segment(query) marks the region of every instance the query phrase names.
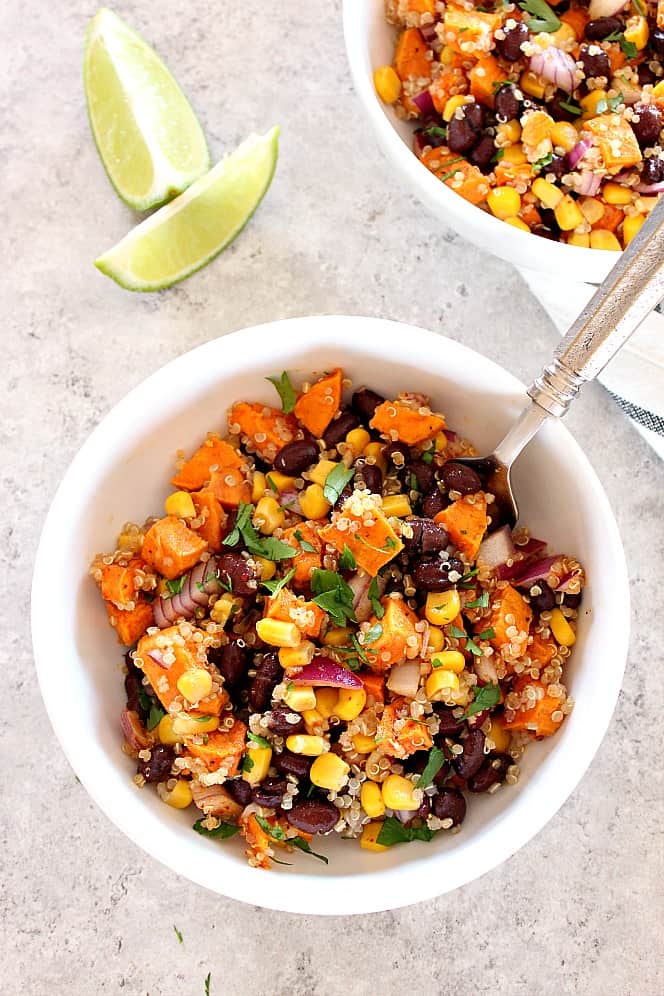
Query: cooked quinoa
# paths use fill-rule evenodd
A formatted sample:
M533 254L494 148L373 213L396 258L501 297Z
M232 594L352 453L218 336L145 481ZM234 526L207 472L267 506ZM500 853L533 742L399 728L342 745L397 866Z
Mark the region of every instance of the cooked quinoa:
M243 836L250 865L267 869L280 850L297 848L326 861L312 846L314 836L335 833L371 851L460 829L472 794L493 793L518 781L520 757L530 741L554 734L574 706L563 681L585 580L582 566L570 555L547 553L545 542L501 524L498 506L477 473L459 461L475 452L419 392L406 392L390 400L365 387L354 390L339 368L295 390L286 372L274 380L283 408L239 401L229 408L226 436L211 431L189 458L180 451L163 515L123 527L114 552L96 556L90 568L125 653L126 708L122 712L123 751L136 761L135 786L152 785L166 805L198 810L194 830L215 838Z

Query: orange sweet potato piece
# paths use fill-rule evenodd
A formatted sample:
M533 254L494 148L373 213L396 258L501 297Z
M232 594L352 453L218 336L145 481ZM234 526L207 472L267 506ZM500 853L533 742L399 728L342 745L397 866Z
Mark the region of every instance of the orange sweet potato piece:
M193 491L201 489L210 479L212 473L211 468L220 469L238 469L243 466L244 461L242 456L235 448L212 432L170 481L177 488Z
M425 153L420 157L425 166L443 182L466 200L476 205L485 200L490 188L489 182L479 169L463 158L455 154L441 152L441 148L434 148Z
M195 530L208 545L208 551L217 552L221 549L222 541L226 531L227 515L213 492L209 489L205 489L191 494L197 514L204 517L204 522Z
M433 743L428 727L425 723L410 719L409 704L406 699L397 699L384 709L378 724L376 739L377 743L385 753L394 757L403 758L409 756L419 750L429 749ZM397 720L406 718L406 722L400 730L395 731L394 726Z
M102 576L100 586L102 598L115 604L118 608L126 609L129 603L135 602L138 596L138 589L135 583L137 570L144 570L145 564L138 558L132 560L125 566L116 563L101 566Z
M429 81L431 77L432 63L427 57L428 48L418 28L407 28L401 34L398 40L395 52L394 67L401 80L405 81L411 78L418 79L423 78Z
M270 869L270 859L266 851L272 846L273 841L257 822L256 815L252 812L246 817L241 817L240 822L242 835L248 845L245 855L256 868Z
M340 408L341 401L343 373L340 367L336 369L313 384L307 392L300 395L295 404L294 413L298 420L316 437L320 438L328 427L333 417Z
M529 685L541 689L544 693L543 697L537 701L535 705L527 709L518 709L512 721L505 721L505 728L511 730L522 730L532 732L538 739L553 735L559 728L563 720L553 720L553 714L559 711L562 703L560 699L550 696L544 689L543 683L528 676L521 676L515 680L512 687L513 691L520 693Z
M627 62L627 58L625 54L618 43L613 43L608 46L607 54L609 58L611 76L616 74L620 69L624 67Z
M380 569L397 555L403 548L403 544L392 528L383 512L376 508L371 508L370 517L373 524L367 525L364 520L369 518L367 512L358 515L351 511L352 496L339 512L335 512L333 522L320 531L320 539L336 548L341 554L347 545L356 560L357 566L374 578ZM338 528L340 520L348 524L345 529Z
M504 160L500 160L496 165L494 170L497 185L515 185L524 183L529 183L534 179L533 166L529 163L514 163Z
M153 524L145 535L142 550L143 559L169 580L176 578L197 563L201 556L207 549L207 543L196 533L174 516L166 516Z
M500 26L502 19L500 14L489 12L471 11L449 4L447 4L443 21L445 43L455 51L467 55L476 55L490 51L493 46L493 37L495 32Z
M529 605L518 591L510 584L493 595L492 604L498 601L498 607L492 611L488 625L494 630L495 636L490 639L491 645L497 650L507 643L518 644L522 645L522 652L525 652L528 633L532 619L532 611ZM506 632L513 625L519 633L525 633L521 639L511 638ZM483 623L479 628L483 629L487 626Z
M604 213L600 219L591 226L594 229L605 229L615 233L617 229L624 219L624 212L619 207L603 202Z
M407 657L411 659L416 657L421 647L421 635L415 627L419 621L417 616L407 605L401 597L395 598L390 596L382 599L381 603L385 611L382 619L378 620L374 614L369 621L370 628L380 626L382 630L381 635L370 643L363 643L363 649L368 659L370 668L378 673L382 673Z
M293 622L305 636L318 637L323 623L327 614L315 602L301 601L287 588L282 588L276 595L268 599L265 615L266 618L272 618L288 622Z
M393 431L397 432L397 439L410 445L420 444L433 438L437 433L445 428L445 421L442 416L431 412L421 412L417 409L411 408L397 401L386 401L379 405L376 409L370 425L391 441Z
M534 633L532 637L532 642L527 646L526 651L533 663L541 669L547 666L553 658L557 652L557 647L555 643L551 638L543 639L538 633Z
M559 15L559 19L571 27L575 32L578 41L583 40L585 33L585 29L590 19L587 9L582 7L573 7Z
M608 173L614 175L625 169L642 162L642 155L634 133L629 123L623 119L621 115L616 113L605 113L585 121L584 129L591 132L599 149Z
M299 550L298 554L294 559L295 574L291 582L292 586L299 591L308 589L312 572L322 567L322 545L316 530L310 522L304 522L296 526L285 529L282 538L283 542ZM303 549L302 543L315 549Z
M119 642L123 645L129 647L133 646L153 622L153 612L151 604L139 599L132 610L119 610L112 601L104 601L111 624L115 628Z
M383 703L385 700L385 681L383 675L373 672L368 672L362 671L357 674L364 686L367 696L372 696L376 703Z
M484 492L479 492L474 495L465 496L455 501L449 506L438 513L433 521L444 526L455 546L473 563L475 559L487 528L487 506Z
M452 65L439 74L430 85L429 89L436 111L441 115L450 96L468 93L468 82L463 69L459 66Z
M195 667L199 668L207 666L207 658L203 645L193 640L194 628L191 636L183 640L181 636L179 626L166 627L158 633L148 634L142 637L138 644L135 656L136 665L142 669L166 711L178 695L177 682L184 672ZM219 694L212 696L197 705L197 712L209 715L219 715L221 709L228 699L228 694L222 690ZM162 666L151 654L161 657L170 651L176 659L168 666Z
M520 216L525 223L532 227L541 223L542 219L540 212L534 204L525 204L520 212Z
M233 509L238 507L240 503L249 503L251 499L251 488L242 471L238 469L226 468L220 471L212 472L209 488L217 500L226 508Z
M295 439L298 428L296 419L291 415L259 403L238 402L230 409L228 417L229 427L239 426L241 435L247 439L261 456L271 462L279 450Z
M489 107L493 107L497 84L502 83L507 78L507 74L493 55L486 55L481 57L469 72L470 92L478 102Z
M230 777L238 772L240 763L246 748L246 734L247 726L236 718L234 724L229 730L218 730L209 734L206 743L196 743L190 738L186 738L186 753L202 760L210 772L218 771L223 766L225 774Z

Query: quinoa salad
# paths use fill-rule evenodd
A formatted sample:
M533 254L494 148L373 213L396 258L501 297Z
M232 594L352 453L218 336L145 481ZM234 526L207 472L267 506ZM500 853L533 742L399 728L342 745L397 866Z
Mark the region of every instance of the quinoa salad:
M574 705L564 682L585 580L583 568L571 555L546 551L546 542L500 523L499 505L476 472L459 461L475 452L421 393L404 392L388 400L363 385L354 389L340 368L295 388L287 372L272 378L281 407L241 400L229 407L226 432L211 431L192 454L179 453L162 516L124 525L113 553L96 555L90 569L124 653L126 705L120 718L124 752L136 763L135 784L176 809L191 809L193 830L211 838L243 837L249 864L262 868L286 861L294 847L327 863L319 837L335 833L371 852L460 830L473 795L506 790L519 779L519 761L529 742L555 734Z
M415 121L414 150L420 161L450 189L494 216L523 231L579 247L620 251L629 244L664 190L664 151L661 139L664 122L664 0L563 0L550 4L543 0L488 0L484 5L465 0L385 0L387 20L397 28L393 64L375 68L374 83L379 97L401 117Z

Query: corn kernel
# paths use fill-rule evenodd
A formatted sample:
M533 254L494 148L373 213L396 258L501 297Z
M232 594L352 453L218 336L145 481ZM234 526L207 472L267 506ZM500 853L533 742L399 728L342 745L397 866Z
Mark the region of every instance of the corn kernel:
M604 102L602 106L607 107L607 94L605 90L592 90L584 97L579 100L579 104L584 111L583 118L589 118L594 117L599 113L597 109L600 103Z
M531 188L532 192L541 202L546 208L553 209L559 204L563 197L562 192L554 185L548 181L542 178L537 178L533 183Z
M360 802L367 816L373 819L384 815L385 811L385 805L380 787L374 782L365 781L362 784L360 792Z
M324 487L327 477L338 465L338 463L327 459L321 459L315 467L309 472L309 476L312 482Z
M664 97L664 80L653 87L652 94L655 97L659 99Z
M212 715L209 716L205 715L196 716L181 712L174 717L172 730L174 736L181 740L184 737L213 732L219 728L219 717Z
M256 471L254 474L252 484L252 503L255 505L263 497L267 487L266 477L262 472Z
M169 791L165 790L159 793L163 802L172 807L178 809L186 809L192 802L192 795L189 783L186 779L178 779L173 789Z
M623 241L624 247L627 247L638 232L646 220L645 215L636 215L626 217L623 223Z
M234 613L235 607L241 604L231 594L226 593L216 600L210 612L210 616L213 622L217 623L218 625L225 626L229 619Z
M508 143L511 144L518 142L521 136L522 129L518 120L514 119L507 122L499 124L496 131L496 137L500 139L500 144Z
M345 438L345 442L351 451L354 458L358 457L371 440L369 432L363 428L359 427L350 431Z
M521 143L516 143L507 147L503 151L502 161L514 165L520 165L526 163L528 160Z
M445 638L443 630L435 626L429 626L428 635L429 633L428 647L435 652L440 651L444 648Z
M242 772L242 779L252 785L257 785L267 776L272 757L272 751L271 747L261 747L251 742L247 746Z
M614 182L606 182L602 189L602 197L608 203L614 205L626 205L631 203L632 199L632 193L630 189Z
M412 514L412 510L409 499L406 495L391 495L383 498L382 509L384 514L389 517L396 517L403 518Z
M288 707L294 711L299 712L315 709L316 705L316 699L313 687L304 685L295 685L291 683L283 697L284 701Z
M628 18L625 24L624 35L625 41L633 43L639 51L644 49L648 42L650 33L648 23L646 18L640 15L635 15Z
M330 503L324 498L323 487L319 484L313 483L300 493L299 500L300 508L307 519L316 520L326 517L330 509Z
M581 233L571 232L567 238L567 244L583 248L590 248L590 237L589 233Z
M270 496L265 496L259 500L255 508L252 521L254 526L264 535L271 535L278 528L283 527L285 520L285 513L275 498Z
M311 783L328 791L340 792L347 781L350 767L342 758L335 754L329 752L317 757L312 764L308 774Z
M325 646L347 647L350 642L352 631L350 628L334 627L327 630L321 641Z
M256 630L257 634L261 640L271 646L282 647L289 647L293 648L299 646L302 641L302 636L299 630L295 624L279 620L271 619L260 619L256 624Z
M454 116L456 110L465 105L467 101L465 95L458 94L453 96L448 99L444 107L442 115L443 119L447 122L450 122Z
M358 754L368 754L375 750L376 746L376 742L374 738L368 736L363 734L356 734L352 739L353 747Z
M364 688L356 689L349 689L341 688L338 693L338 697L334 712L337 717L344 721L350 721L359 716L365 706L367 697L366 692Z
M594 249L613 251L621 251L622 248L617 238L611 231L602 229L595 229L590 234L590 247Z
M504 722L492 716L490 730L488 735L494 742L494 749L501 753L507 753L511 742L511 732L505 728Z
M544 97L546 85L545 81L539 76L529 70L525 70L521 75L519 85L522 90L529 95L541 100Z
M562 231L570 231L576 228L583 223L584 219L582 214L578 206L570 194L565 194L554 210L555 217L558 225Z
M174 745L182 740L174 732L174 717L168 714L160 720L157 730L159 740L162 744L169 745Z
M363 449L363 456L374 460L375 464L381 471L384 475L387 470L387 461L383 453L384 444L378 442L372 441Z
M401 82L395 70L390 66L385 65L376 69L373 76L374 85L380 99L387 104L394 104L398 99L401 92Z
M275 562L262 557L254 556L253 558L260 567L261 569L260 577L262 581L266 581L272 579L276 572L276 566Z
M286 748L290 751L297 754L316 757L325 753L328 748L326 740L321 736L316 736L299 734L289 736L286 741Z
M561 47L563 43L577 41L577 36L576 32L572 26L564 22L563 22L557 30L551 34L552 41L555 46L559 48Z
M292 490L295 486L295 478L274 470L270 470L266 477L266 485L271 491L280 493L286 491Z
M425 608L425 614L427 621L436 626L442 626L451 623L459 613L461 608L460 598L456 589L451 589L441 593L430 592L427 596Z
M420 806L420 802L413 798L414 786L412 782L403 776L395 774L390 774L382 784L381 790L383 801L386 807L394 810L413 811L417 810Z
M302 710L301 715L304 722L306 730L308 734L317 735L321 734L323 731L324 718L317 709Z
M377 839L383 826L383 822L370 822L364 826L360 839L360 847L375 852L381 852L388 849L387 845L378 844Z
M450 691L455 692L459 690L460 684L457 674L449 670L439 668L432 672L426 680L425 689L427 697L430 701L438 701L446 699Z
M565 153L569 152L578 142L578 134L575 128L569 122L556 122L552 128L550 136L553 146L562 148Z
M576 635L573 629L559 608L554 608L551 612L550 628L557 643L562 646L568 647L573 645L576 640Z
M591 225L596 224L603 216L605 212L605 206L598 199L590 197L579 199L578 203L581 211L586 221Z
M315 650L315 645L310 641L304 641L295 648L283 647L279 649L279 662L284 669L302 667L310 663L313 658Z
M321 687L316 690L316 709L326 719L335 713L338 695L337 689L332 687Z
M519 217L512 217L504 219L505 223L510 225L522 231L529 232L531 231L530 227Z
M452 65L456 57L456 53L451 47L446 45L441 50L439 60L441 64L446 65Z
M194 667L187 670L179 677L176 684L178 690L189 703L194 703L209 695L212 689L212 678L209 672L203 668Z
M196 515L196 511L192 497L187 491L177 491L169 495L165 501L164 506L166 514L174 516L178 518L194 518Z
M447 437L444 432L439 432L434 438L435 451L438 453L446 450L448 443Z
M461 673L465 667L465 658L461 652L452 650L439 653L432 659L432 667L436 669L440 668L444 670L451 671L457 674Z

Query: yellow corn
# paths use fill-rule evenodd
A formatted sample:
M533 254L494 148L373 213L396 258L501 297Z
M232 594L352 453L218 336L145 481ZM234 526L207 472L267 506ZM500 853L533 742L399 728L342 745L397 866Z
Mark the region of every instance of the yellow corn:
M309 773L309 780L315 785L328 791L340 792L348 779L350 767L342 758L335 754L329 752L317 757L312 764Z
M439 432L434 438L434 443L436 452L443 452L447 449L448 440L444 432Z
M401 89L401 82L395 70L390 66L385 65L375 69L373 78L375 88L381 100L387 104L392 104L396 102L400 95Z
M168 805L177 809L186 809L192 802L192 795L188 780L183 779L179 779L171 791L166 790L160 793L160 798Z
M279 620L271 619L260 619L256 624L256 630L257 634L261 640L271 646L282 647L289 647L293 648L299 646L302 641L302 636L299 630L295 624Z
M312 482L324 487L327 476L338 466L338 463L327 459L321 459L315 467L309 472L309 476Z
M623 242L625 248L631 241L638 232L646 219L644 215L627 216L623 223Z
M512 217L504 219L505 223L506 223L520 230L527 232L531 231L530 227L519 217Z
M366 781L361 785L360 796L360 802L366 814L372 819L383 816L385 812L385 805L380 787L374 782Z
M363 428L359 427L350 431L345 438L345 443L352 453L354 458L358 457L371 440L369 432Z
M394 774L390 774L382 784L381 790L383 801L386 807L395 810L414 811L418 809L421 804L413 797L414 785L410 780L400 775Z
M559 204L563 197L562 192L554 185L548 181L542 178L537 178L533 183L531 188L532 192L541 202L546 208L553 209Z
M174 736L181 740L184 737L213 732L219 728L219 718L213 715L207 716L208 715L193 716L183 712L176 715L173 720L173 724L172 728Z
M255 471L252 483L252 503L255 505L263 496L267 488L266 476L261 472Z
M496 131L496 137L501 140L501 144L506 143L512 144L518 142L521 136L521 126L518 120L514 119L513 120L499 124Z
M210 615L212 621L224 627L235 610L233 609L240 604L231 594L226 593L216 600L211 610Z
M649 38L649 29L647 19L640 15L635 15L628 18L625 25L624 34L625 41L633 43L638 50L643 50L647 45Z
M174 745L182 740L174 733L173 724L174 726L174 720L172 716L167 713L160 721L157 730L158 736L161 743L167 745Z
M562 646L568 647L573 645L576 640L576 635L573 629L559 608L554 608L551 612L550 628L557 643Z
M345 647L349 645L352 632L351 628L333 627L328 630L322 638L321 642L326 646Z
M561 47L561 43L576 41L577 37L574 27L564 22L561 25L551 36L553 44L557 47Z
M256 505L252 521L254 526L264 535L271 535L278 528L283 527L285 520L285 513L275 498L270 496L264 496Z
M457 674L449 670L438 668L432 672L426 680L425 689L427 697L430 701L437 701L444 700L448 695L450 691L455 692L459 690L460 684Z
M520 79L520 87L525 93L538 99L544 98L546 84L542 78L531 71L527 70L522 73Z
M374 738L361 734L357 734L352 739L353 747L358 754L370 754L376 747L376 742Z
M442 115L443 119L447 122L451 121L457 109L464 106L466 103L466 96L460 94L450 97L447 101L444 107Z
M387 461L383 454L384 444L372 441L364 448L363 455L366 458L372 458L376 466L378 466L382 473L385 474L387 469Z
M194 667L187 670L181 675L177 681L177 689L189 703L194 703L209 695L212 689L212 678L209 672L203 668Z
M585 219L591 225L595 224L601 219L605 212L605 208L601 201L595 198L587 197L579 200L578 204Z
M490 730L488 735L494 742L494 749L501 753L507 753L511 742L511 735L510 731L506 729L504 723L496 718L492 717Z
M409 499L406 495L390 495L383 499L382 509L385 515L389 517L397 517L402 518L411 515L412 511Z
M253 559L260 565L261 571L260 576L262 580L266 581L272 579L276 572L276 566L275 562L262 557L254 556Z
M289 751L306 756L319 756L326 752L328 746L326 740L321 736L316 736L299 734L289 736L286 741L286 746Z
M455 51L449 46L444 46L441 50L439 60L441 64L446 65L452 65L456 57Z
M429 648L435 652L442 650L445 642L443 630L435 626L429 626L429 637L428 644Z
M556 122L551 131L550 137L554 147L560 147L566 153L570 151L578 142L578 134L575 128L569 122Z
M589 233L579 233L571 232L567 239L567 244L583 248L590 248L590 237Z
M336 688L328 687L323 687L316 690L316 709L326 719L335 713L336 703L337 705L338 692Z
M451 671L457 674L462 672L465 667L465 659L462 653L457 650L439 652L432 660L432 667L436 669L440 668L444 670Z
M578 206L570 194L566 194L554 209L554 212L557 223L562 231L570 231L576 228L583 223L584 219L582 214Z
M177 491L169 495L165 501L164 506L166 514L174 516L178 518L194 518L196 515L196 511L192 497L187 491Z
M266 476L266 486L272 492L276 491L280 493L285 491L292 490L295 485L295 478L274 470L271 470Z
M596 116L598 112L597 107L603 100L605 107L607 100L607 93L603 90L592 90L584 97L579 100L579 104L582 108L584 113L583 118L590 118Z
M611 231L602 229L595 229L590 234L590 247L596 249L614 251L621 251L622 248L617 238Z
M630 189L614 182L606 182L602 189L602 196L607 203L614 205L626 205L631 203L632 199L632 193Z
M307 519L316 520L324 518L328 513L330 509L330 503L324 498L323 488L320 484L314 483L310 485L300 494L299 499L300 508Z
M261 747L249 742L245 756L245 761L243 765L242 778L251 785L257 785L267 776L272 757L272 749L269 747Z
M308 710L303 710L301 714L304 721L307 733L314 735L318 735L322 733L323 729L324 718L317 709L306 709Z
M503 151L502 162L506 162L514 165L518 165L528 162L527 157L524 151L521 143L516 143L507 147Z
M459 596L456 589L451 589L441 593L430 592L427 596L425 608L425 614L427 621L436 626L443 626L452 622L460 612L461 605Z
M383 822L370 822L364 826L360 839L360 847L375 852L381 852L387 850L388 846L377 843L377 839L383 825Z
M351 721L360 715L366 703L367 694L364 688L356 689L345 689L341 688L338 693L338 697L334 712L337 717L344 721Z
M310 641L304 641L294 648L286 647L279 648L279 662L284 669L289 669L297 667L302 667L310 663L313 658L315 650L315 645Z
M316 705L316 699L313 687L304 685L296 685L292 684L288 687L283 697L284 702L293 710L297 712L315 709Z
M664 80L653 87L652 94L654 96L658 99L664 97Z

